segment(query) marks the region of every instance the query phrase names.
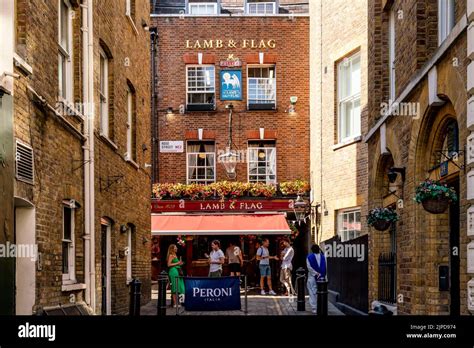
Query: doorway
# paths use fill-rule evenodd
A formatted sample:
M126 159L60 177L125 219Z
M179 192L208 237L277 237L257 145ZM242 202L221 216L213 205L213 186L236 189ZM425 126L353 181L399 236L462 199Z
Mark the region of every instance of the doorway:
M16 270L15 315L32 315L35 302L36 276L36 262L38 250L36 246L35 231L35 210L34 205L27 201L16 197L15 200L14 221L15 243L18 250L28 251L28 255L17 255L15 264Z
M101 315L111 315L111 223L102 223L101 226L101 293Z

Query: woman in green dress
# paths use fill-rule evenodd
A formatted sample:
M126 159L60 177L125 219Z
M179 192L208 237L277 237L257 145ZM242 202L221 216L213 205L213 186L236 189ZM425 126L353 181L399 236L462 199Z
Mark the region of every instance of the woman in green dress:
M177 294L184 294L185 290L184 289L184 282L182 278L178 278L178 289L176 289L176 277L180 276L181 267L184 263L177 257L177 252L178 248L175 244L171 244L168 249L167 259L167 263L169 270L168 274L171 285L174 306L178 306Z

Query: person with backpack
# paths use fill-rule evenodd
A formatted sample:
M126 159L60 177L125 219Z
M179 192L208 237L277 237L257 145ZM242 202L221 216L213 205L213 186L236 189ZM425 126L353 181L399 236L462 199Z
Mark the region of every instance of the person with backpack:
M272 288L271 274L270 259L278 260L278 256L270 256L269 249L268 251L269 242L268 238L263 238L261 247L257 251L256 257L259 262L260 280L261 295L266 295L264 284L265 282L265 278L267 279L267 283L269 288L269 295L276 295Z
M326 259L324 253L321 252L320 247L315 243L311 248L312 253L308 255L306 262L308 270L308 277L307 286L309 294L309 302L312 309L312 313L316 315L317 301L317 281L322 280L326 280L327 267L326 266Z

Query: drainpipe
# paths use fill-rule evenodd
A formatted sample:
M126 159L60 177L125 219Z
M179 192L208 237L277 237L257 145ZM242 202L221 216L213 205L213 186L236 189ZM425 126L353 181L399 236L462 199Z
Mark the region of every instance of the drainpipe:
M87 56L88 48L87 43L88 39L87 35L88 31L87 10L87 0L83 0L81 5L82 15L82 39L83 61L83 99L85 116L84 129L86 140L83 146L84 166L84 201L85 217L84 246L85 276L84 274L86 288L85 291L85 301L90 307L91 303L90 274L90 232L89 227L90 213L90 178L89 174L90 162L90 151L89 153L90 139L88 134L89 126L89 119L90 115L88 95L88 54Z
M158 36L157 30L156 26L150 29L151 41L151 72L152 76L151 95L151 132L152 168L152 176L151 185L153 190L153 184L159 181L157 162L158 154L157 137L159 122L156 113L156 68L155 64L156 54L156 48Z
M90 157L89 176L90 182L89 186L90 194L90 216L89 220L90 242L90 275L91 305L94 314L96 310L96 295L95 262L95 179L94 134L95 106L94 99L94 56L93 33L93 0L88 0L88 4L87 8L88 12L87 18L88 22L88 75L88 99L90 103L89 110L89 127L88 131L89 141L89 153Z

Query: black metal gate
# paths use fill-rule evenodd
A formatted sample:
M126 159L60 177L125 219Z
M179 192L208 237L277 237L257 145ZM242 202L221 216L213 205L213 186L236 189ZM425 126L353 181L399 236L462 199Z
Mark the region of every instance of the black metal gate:
M379 270L378 274L379 278L378 295L378 300L389 303L395 303L396 301L396 253L392 252L387 253L380 253L378 260Z

